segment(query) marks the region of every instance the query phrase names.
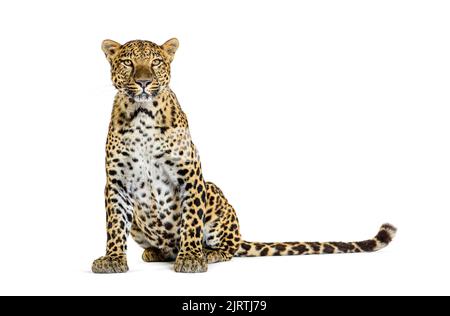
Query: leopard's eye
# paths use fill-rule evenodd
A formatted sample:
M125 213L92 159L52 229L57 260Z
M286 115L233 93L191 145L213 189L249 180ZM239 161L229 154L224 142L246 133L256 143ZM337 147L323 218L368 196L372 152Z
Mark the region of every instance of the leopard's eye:
M127 66L131 66L132 65L132 61L128 59L124 60L123 59L122 63Z
M160 65L162 61L159 59L154 59L152 62L152 66L156 66Z

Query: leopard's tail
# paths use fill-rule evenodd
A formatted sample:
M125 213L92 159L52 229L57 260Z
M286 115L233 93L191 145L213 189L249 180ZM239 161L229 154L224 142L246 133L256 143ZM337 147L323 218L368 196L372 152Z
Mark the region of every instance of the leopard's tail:
M362 252L370 252L377 251L385 247L391 242L395 235L397 230L392 224L384 224L381 227L377 235L373 238L368 240L356 242L279 242L265 243L241 241L240 246L234 256L241 257L266 256L308 255L315 254L359 253Z

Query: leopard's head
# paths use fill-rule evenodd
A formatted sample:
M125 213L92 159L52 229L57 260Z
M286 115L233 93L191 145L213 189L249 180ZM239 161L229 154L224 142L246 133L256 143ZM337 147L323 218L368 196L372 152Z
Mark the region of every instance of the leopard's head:
M174 38L169 40L161 46L148 41L138 40L128 42L123 45L111 40L104 40L102 44L102 49L111 66L111 76L114 87L120 92L123 93L137 101L148 101L157 96L163 89L167 87L170 81L170 65L173 59L179 44L177 39Z

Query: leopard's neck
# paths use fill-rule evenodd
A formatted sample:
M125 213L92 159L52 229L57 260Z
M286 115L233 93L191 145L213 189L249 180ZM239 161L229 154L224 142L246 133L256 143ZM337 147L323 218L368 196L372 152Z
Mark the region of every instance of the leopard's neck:
M168 129L173 128L187 128L188 125L186 117L179 104L174 92L167 88L150 100L142 102L135 100L120 92L117 93L115 98L110 128L114 130L119 130L131 126L135 120L145 120L145 124L151 127Z

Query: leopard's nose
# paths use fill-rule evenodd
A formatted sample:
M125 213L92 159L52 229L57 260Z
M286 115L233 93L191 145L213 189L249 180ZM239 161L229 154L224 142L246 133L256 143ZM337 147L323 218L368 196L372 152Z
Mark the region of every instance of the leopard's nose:
M135 80L137 84L141 86L144 90L152 81L153 80Z

